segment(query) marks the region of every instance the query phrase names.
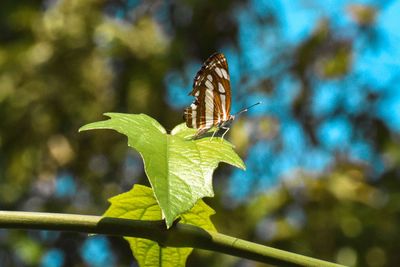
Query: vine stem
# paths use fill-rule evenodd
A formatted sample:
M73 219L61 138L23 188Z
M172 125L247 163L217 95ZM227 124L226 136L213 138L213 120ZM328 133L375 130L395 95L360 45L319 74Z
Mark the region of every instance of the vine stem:
M171 228L166 230L165 221L146 221L96 216L53 213L25 212L12 211L0 211L0 228L17 229L26 229L68 231L84 233L92 233L108 235L136 237L149 239L157 242L160 246L179 247L191 247L220 252L231 255L258 261L273 265L288 266L343 267L343 265L333 263L265 246L229 236L219 233L205 230L199 227L191 225L178 223Z

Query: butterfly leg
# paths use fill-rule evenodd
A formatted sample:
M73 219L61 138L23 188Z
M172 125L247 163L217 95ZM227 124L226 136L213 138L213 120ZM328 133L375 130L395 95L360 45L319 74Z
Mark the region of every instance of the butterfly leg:
M219 129L218 127L214 132L210 140L210 142L211 142L216 133L220 130Z
M222 139L223 141L225 134L231 129L229 127L220 127L226 131L222 134Z

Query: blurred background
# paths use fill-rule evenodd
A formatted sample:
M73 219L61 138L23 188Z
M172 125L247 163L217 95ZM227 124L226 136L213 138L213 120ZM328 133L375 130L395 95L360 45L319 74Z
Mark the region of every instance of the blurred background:
M400 62L399 1L301 0L177 1L103 0L39 0L2 1L0 11L0 210L57 212L100 215L108 208L107 198L130 189L134 183L147 184L141 159L127 144L126 138L112 131L77 132L78 128L87 123L104 119L103 112L145 113L155 118L168 130L182 122L183 108L193 101L188 95L195 74L205 59L217 50L228 58L233 92L233 112L259 101L264 102L235 121L228 137L247 164L247 172L222 164L214 176L215 198L205 201L218 212L212 219L220 232L286 250L351 266L397 266L400 262L400 149ZM0 265L53 267L70 266L137 266L123 238L41 231L0 230ZM265 265L217 253L197 250L188 258L188 266L223 266L252 267Z

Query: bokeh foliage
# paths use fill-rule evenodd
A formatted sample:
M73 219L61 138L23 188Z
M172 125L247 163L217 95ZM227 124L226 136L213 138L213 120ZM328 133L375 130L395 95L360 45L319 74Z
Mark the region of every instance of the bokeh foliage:
M351 21L344 27L328 16L320 16L304 38L294 41L281 41L286 30L280 4L266 4L262 1L113 1L87 0L31 1L23 0L2 2L0 13L0 209L101 214L108 208L107 198L132 188L133 183L146 183L140 158L126 146L126 140L110 132L99 134L77 133L78 128L89 122L101 120L103 112L145 113L155 118L169 130L182 121L182 111L177 104L178 95L170 95L169 77L181 77L183 95L189 92L194 74L202 61L215 51L225 52L230 63L235 106L240 107L262 98L271 99L265 106L236 121L231 131L230 140L245 159L248 171L230 176L232 169L225 167L219 170L214 181L216 197L205 201L217 212L212 219L220 232L311 256L354 266L394 266L398 263L399 215L399 168L400 160L398 130L391 119L380 115L376 110L391 96L388 90L397 86L396 79L383 85L370 82L370 73L354 73L360 58L360 51L374 51L385 45L385 34L379 31L379 14L390 7L390 1L382 1L374 5L347 4L341 13ZM117 238L101 239L66 233L5 231L0 230L0 261L5 266L129 266L133 260L125 242ZM317 150L328 151L332 161L321 170L313 171L301 166L279 175L265 175L278 164L293 156L284 149L288 122L293 123L304 133L303 140L294 139L292 144L306 143L298 157L304 157ZM244 260L205 251L196 251L189 259L188 266L259 266ZM341 98L326 112L315 111L316 99L328 91L333 83L338 87ZM352 129L341 146L332 146L323 133L332 125L345 125L337 134ZM240 181L249 181L250 187L244 197L228 188L246 188ZM370 149L361 150L361 157L353 158L352 149L361 143ZM283 93L279 89L288 77L293 81ZM363 99L350 110L348 103L353 99ZM307 166L319 166L318 161L310 161ZM267 147L271 150L267 157L263 154ZM255 66L249 63L255 58L258 62Z

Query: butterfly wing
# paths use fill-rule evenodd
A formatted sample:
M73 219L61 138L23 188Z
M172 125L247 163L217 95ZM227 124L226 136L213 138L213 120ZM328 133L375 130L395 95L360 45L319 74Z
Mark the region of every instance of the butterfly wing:
M199 131L197 135L206 131L214 126L216 126L223 122L228 120L230 116L231 96L231 91L229 77L229 73L227 61L224 55L220 53L215 53L207 59L196 75L193 84L193 89L189 95L193 95L195 97L195 101L188 107L184 110L184 117L187 127L199 129Z

